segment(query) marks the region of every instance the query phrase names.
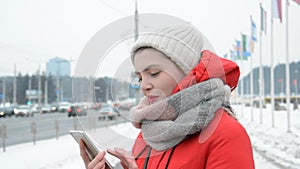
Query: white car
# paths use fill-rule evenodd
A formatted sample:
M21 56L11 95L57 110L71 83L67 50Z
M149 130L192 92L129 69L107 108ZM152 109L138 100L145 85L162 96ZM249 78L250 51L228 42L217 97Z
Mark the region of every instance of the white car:
M116 108L108 106L104 106L106 107L102 107L99 111L99 115L98 119L100 120L104 120L107 119L112 120L116 119L117 116L119 116L119 113Z
M41 107L40 112L41 113L50 113L52 110L52 106L50 105L45 105Z
M71 104L69 103L61 103L60 105L59 103L58 112L67 112L68 110L71 106Z
M30 106L26 105L23 105L19 106L16 108L14 112L16 117L21 116L25 116L27 117L32 116L30 117L34 116L34 114Z

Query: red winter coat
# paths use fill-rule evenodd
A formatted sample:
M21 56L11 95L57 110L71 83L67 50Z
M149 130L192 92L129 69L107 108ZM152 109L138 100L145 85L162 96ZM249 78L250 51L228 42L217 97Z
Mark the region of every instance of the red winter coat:
M240 123L229 115L223 109L219 109L215 114L215 116L211 123L202 131L191 136L184 140L176 146L164 152L158 152L148 146L140 133L134 144L132 152L140 169L147 167L149 169L166 169L164 168L175 169L179 168L182 169L254 169L254 163L251 143L248 134ZM174 91L177 92L196 83L204 81L210 78L216 77L220 78L233 89L237 86L239 75L239 69L237 65L229 60L223 59L208 51L203 51L200 62L182 81Z

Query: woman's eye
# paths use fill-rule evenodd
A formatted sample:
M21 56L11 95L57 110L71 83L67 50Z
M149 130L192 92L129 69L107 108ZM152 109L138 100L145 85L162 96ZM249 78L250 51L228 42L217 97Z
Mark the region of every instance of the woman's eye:
M155 77L159 75L160 71L157 72L149 74L153 77Z
M142 80L142 78L138 78L138 82L141 82Z

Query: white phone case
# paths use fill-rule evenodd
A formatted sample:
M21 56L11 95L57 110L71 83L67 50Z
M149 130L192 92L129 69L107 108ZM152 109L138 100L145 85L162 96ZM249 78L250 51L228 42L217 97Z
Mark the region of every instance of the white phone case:
M82 139L86 145L87 152L89 156L90 159L96 158L95 157L101 150L103 151L107 151L103 148L100 149L96 144L86 132L81 130L70 130L70 133L79 145L80 139ZM106 160L106 165L105 169L113 169L112 165Z

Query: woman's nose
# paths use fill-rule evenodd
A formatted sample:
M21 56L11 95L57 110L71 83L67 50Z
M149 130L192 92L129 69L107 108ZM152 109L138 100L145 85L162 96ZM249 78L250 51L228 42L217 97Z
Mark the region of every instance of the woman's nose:
M152 86L152 85L147 79L143 79L140 84L140 86L142 90L143 91L147 91L151 90Z

